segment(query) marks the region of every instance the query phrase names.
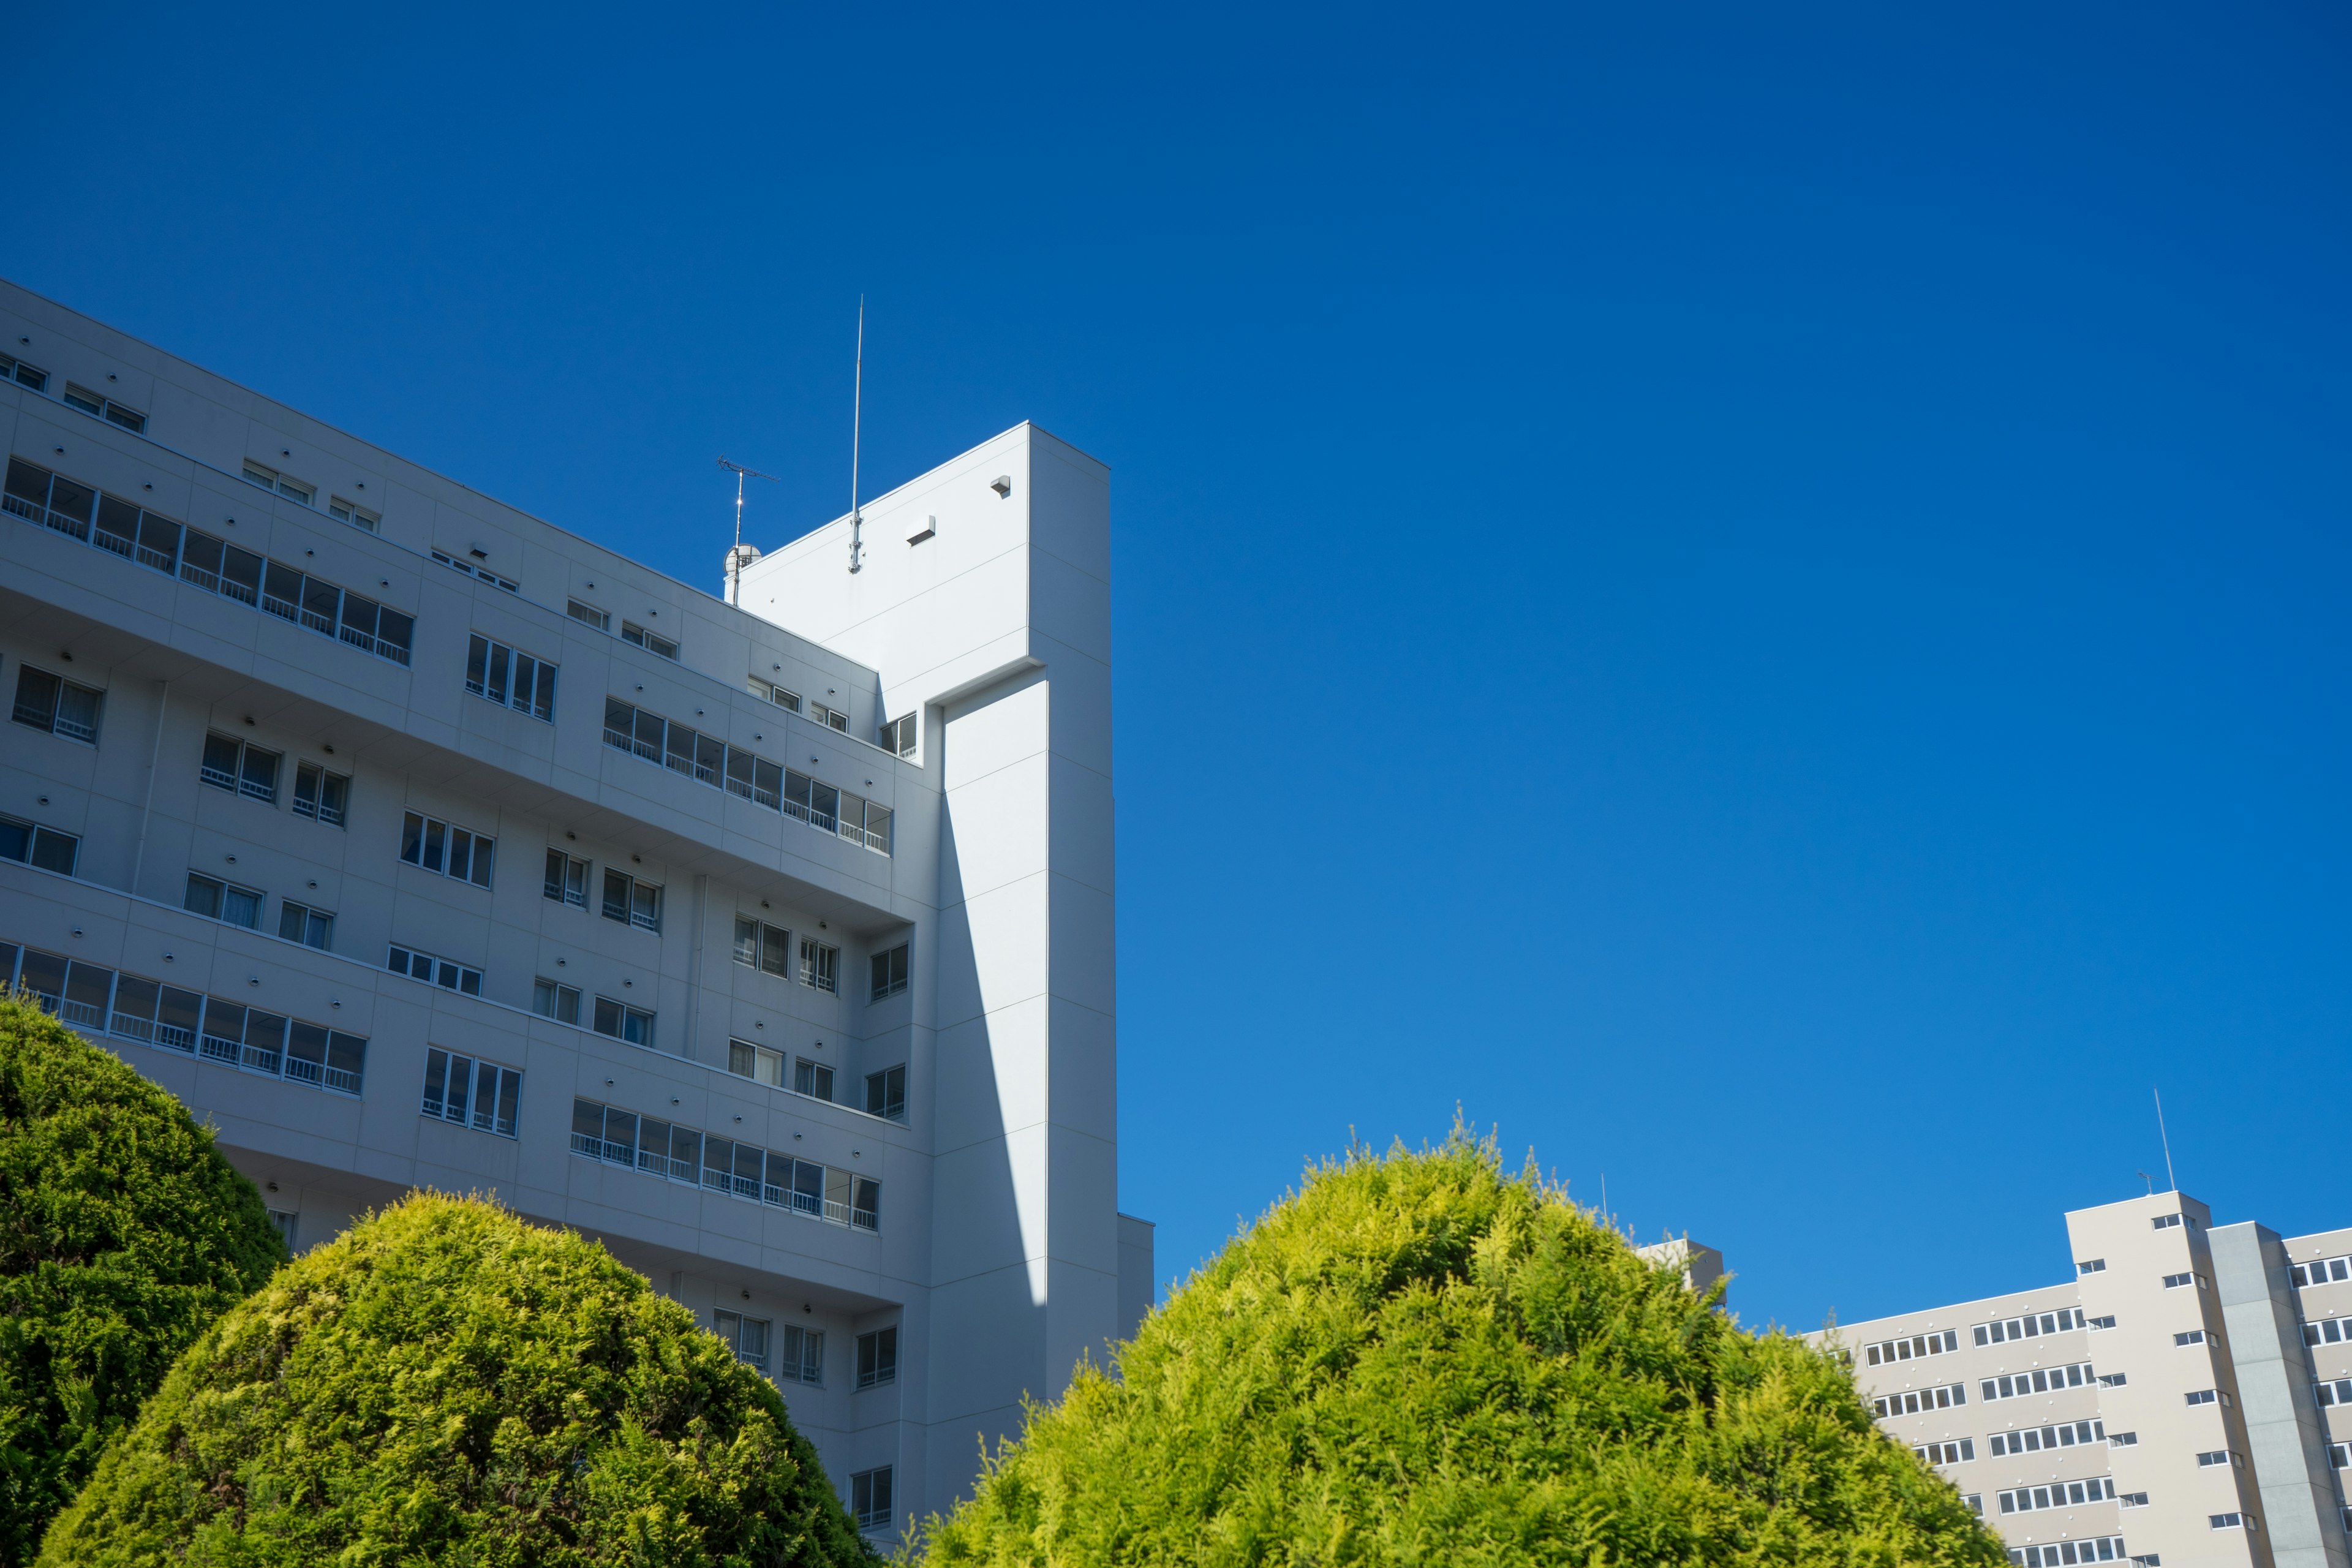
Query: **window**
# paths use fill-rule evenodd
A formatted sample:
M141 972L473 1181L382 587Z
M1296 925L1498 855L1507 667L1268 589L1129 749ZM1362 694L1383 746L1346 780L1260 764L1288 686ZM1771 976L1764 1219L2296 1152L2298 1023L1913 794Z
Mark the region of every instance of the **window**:
M20 665L13 714L14 721L68 739L93 744L97 743L104 693L25 665Z
M782 1052L739 1040L730 1040L730 1073L780 1089L783 1087L786 1058Z
M2315 1394L2317 1404L2322 1406L2352 1405L2352 1378L2319 1382L2315 1384Z
M454 557L436 548L431 552L432 558L436 562L509 593L519 593L519 584L480 566Z
M0 816L0 858L72 877L76 872L79 837L15 818Z
M892 854L893 810L727 744L608 695L603 736L607 745L798 819L819 831L849 839L885 856Z
M2293 1283L2299 1288L2352 1279L2352 1256L2294 1264L2292 1268Z
M2020 1489L1997 1493L1999 1511L2003 1514L2068 1507L2114 1499L2115 1493L2111 1478L2098 1478Z
M2102 1421L2089 1420L1993 1433L1989 1439L1990 1452L1996 1457L2005 1457L2084 1446L2102 1440L2105 1434ZM2128 1434L2107 1439L2111 1446L2125 1446L2137 1439Z
M588 860L570 857L561 850L551 848L546 853L543 895L547 900L585 910L590 866Z
M778 1377L818 1386L823 1384L823 1350L824 1336L823 1331L787 1325L782 1333Z
M2226 1406L2228 1403L2226 1397L2218 1394L2216 1390L2209 1389L2184 1394L2185 1404L2193 1406L2220 1403Z
M2084 1385L2095 1382L2092 1363L2074 1363L1981 1380L1982 1397L1989 1401Z
M569 599L567 603L567 614L573 619L602 632L610 632L610 617L608 613L576 599Z
M2187 1272L2164 1276L2162 1281L2165 1289L2184 1288L2193 1284L2200 1289L2210 1289L2210 1283L2202 1274Z
M2215 1531L2232 1530L2249 1527L2252 1516L2234 1512L2219 1513L2209 1516L2210 1527Z
M771 1321L747 1317L730 1310L719 1310L714 1312L714 1331L740 1361L763 1373L767 1371Z
M896 1325L856 1336L856 1387L861 1390L895 1383L898 1331Z
M830 1102L833 1099L834 1071L830 1067L802 1057L795 1061L793 1089L795 1093Z
M2104 1258L2099 1258L2082 1261L2078 1261L2078 1274L2086 1276L2092 1273L2105 1271L2105 1266Z
M838 949L803 937L800 950L800 984L817 989L838 994Z
M466 688L468 692L551 723L558 666L476 634L470 637Z
M1954 1384L1887 1394L1874 1401L1872 1407L1874 1415L1884 1418L1962 1405L1966 1403L1965 1385Z
M243 462L242 475L247 480L260 487L296 500L305 506L312 506L316 492L315 487L283 474L273 468L248 458Z
M2127 1447L2136 1446L2137 1442L2136 1431L2128 1431L2108 1435L2107 1440L2111 1447Z
M2179 1227L2182 1224L2183 1216L2179 1214L2175 1214L2155 1216L2151 1221L2152 1228L2158 1230Z
M919 714L908 714L880 726L880 744L900 757L911 756L915 751L919 731Z
M593 1031L651 1049L655 1043L655 1014L631 1006L613 999L599 996L594 999L593 1027Z
M422 1101L422 1115L510 1137L516 1136L521 1072L486 1061L480 1062L435 1047L428 1049Z
M2127 1384L2127 1374L2123 1372L2106 1374L2099 1374L2097 1381L2101 1386L2109 1388L2124 1386Z
M1956 1441L1931 1443L1915 1447L1914 1452L1920 1458L1932 1465L1946 1465L1965 1462L1972 1462L1974 1458L1972 1439L1964 1438Z
M581 994L579 989L541 977L534 979L533 1012L563 1024L577 1026L580 1020Z
M282 902L278 933L281 938L321 950L331 950L334 915L289 900Z
M295 1253L299 1215L294 1213L271 1209L266 1211L271 1223L279 1231L283 1242L289 1254Z
M259 890L240 887L192 872L188 875L183 907L191 912L249 929L258 929L260 912L268 896Z
M784 1208L815 1220L870 1231L878 1230L881 1184L848 1171L663 1122L585 1100L575 1100L572 1152L582 1157L618 1163L744 1200Z
M905 1098L906 1068L903 1064L866 1076L866 1112L892 1120L905 1120Z
M405 813L400 859L421 869L488 889L491 884L494 839L414 812Z
M89 1032L104 1032L155 1048L202 1056L308 1085L357 1096L362 1091L367 1039L135 975L112 972L58 955L0 942L0 994L19 984L44 1007L69 1024Z
M787 931L751 917L738 915L735 921L734 962L781 978L791 978L790 952Z
M2352 1342L2352 1324L2347 1324L2343 1319L2330 1318L2303 1325L2303 1337L2306 1345L2313 1346L2327 1343Z
M2149 1506L2149 1494L2145 1491L2119 1494L2117 1500L2121 1508L2128 1509Z
M2074 1564L2110 1562L2127 1562L2140 1568L2159 1568L2159 1557L2154 1552L2131 1557L2126 1552L2123 1537L2119 1536L2062 1541L2046 1544L2008 1548L2008 1560L2018 1568L2073 1568Z
M908 944L902 943L886 952L871 955L871 1000L877 1001L903 993L908 989Z
M602 913L607 919L658 933L661 928L661 887L640 881L625 873L610 868L604 874Z
M146 416L100 393L68 383L63 395L63 401L80 411L104 418L135 433L143 433Z
M12 379L36 392L45 392L47 376L47 373L7 355L0 355L0 381Z
M1972 1515L1980 1518L1982 1514L1981 1494L1965 1494L1961 1500L1964 1505Z
M415 950L393 944L388 951L387 967L393 972L467 994L478 996L481 993L482 974L478 969Z
M315 763L302 763L297 767L293 807L295 814L331 826L343 827L347 816L350 776L332 773Z
M2177 1347L2184 1347L2207 1343L2207 1331L2200 1329L2180 1332L2173 1334L2173 1342Z
M2331 1467L2337 1469L2352 1468L2352 1443L2333 1443L2328 1447L2328 1460Z
M331 499L328 509L331 516L371 532L380 531L381 514L338 496Z
M2113 1330L2116 1325L2116 1316L2112 1314L2099 1316L2085 1319L2086 1326L2094 1331Z
M1954 1352L1958 1348L1957 1331L1945 1331L1935 1333L1875 1343L1865 1347L1866 1364L1874 1365Z
M2227 1450L2200 1452L2195 1458L2200 1468L2210 1468L2225 1466L2243 1468L2243 1458Z
M750 694L795 713L802 711L802 700L798 694L758 677L749 677L747 684Z
M282 755L214 731L206 736L200 768L200 781L208 785L274 805Z
M623 640L644 648L667 659L677 660L678 653L677 644L633 623L624 620L621 634Z
M892 1486L893 1468L887 1466L854 1474L851 1478L851 1510L860 1531L887 1531L893 1519Z
M811 700L807 706L808 716L840 732L847 733L849 726L849 717L846 712L832 709L824 704Z

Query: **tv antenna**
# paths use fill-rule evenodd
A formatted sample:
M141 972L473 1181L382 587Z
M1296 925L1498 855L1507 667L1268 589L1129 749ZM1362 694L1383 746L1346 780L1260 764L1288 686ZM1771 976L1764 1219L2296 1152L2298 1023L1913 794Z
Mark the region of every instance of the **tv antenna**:
M2167 1165L2168 1190L2177 1192L2178 1188L2168 1145L2168 1134L2166 1131L2161 1105L2160 1091L2152 1086L2159 1128Z
M735 537L726 560L727 604L740 605L740 577L743 569L760 558L761 552L756 547L745 545L742 536L742 521L744 500L744 481L748 479L758 479L779 483L778 478L731 461L722 455L717 460L718 466L735 474L737 480L737 494L735 507Z
M862 417L862 356L864 299L861 293L858 312L853 413L852 524L848 570L853 574L862 571L862 518L858 498L858 466Z
M2147 1185L2147 1195L2152 1195L2152 1177L2144 1171L2138 1171L2135 1173L2139 1175Z

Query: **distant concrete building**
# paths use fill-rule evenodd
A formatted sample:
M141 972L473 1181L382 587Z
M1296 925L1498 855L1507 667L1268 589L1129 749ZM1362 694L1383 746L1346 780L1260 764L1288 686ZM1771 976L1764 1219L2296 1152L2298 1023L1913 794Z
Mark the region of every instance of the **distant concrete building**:
M1834 1328L1812 1338L1843 1346L1885 1429L1954 1481L2025 1568L2126 1561L2170 1568L2352 1568L2344 1483L2352 1444L2352 1228L2285 1238L2252 1221L2213 1229L2205 1204L2168 1192L2066 1215L2076 1277L2045 1288Z
M492 1192L524 1215L598 1237L776 1381L866 1529L890 1533L970 1486L980 1443L1015 1431L1022 1397L1057 1395L1077 1362L1132 1330L1152 1299L1151 1227L1117 1211L1114 846L1108 471L1083 453L1024 424L770 553L726 552L731 606L37 296L0 284L0 423L9 445L0 546L0 688L14 700L0 766L0 979L16 981L209 1119L300 1248L414 1186Z

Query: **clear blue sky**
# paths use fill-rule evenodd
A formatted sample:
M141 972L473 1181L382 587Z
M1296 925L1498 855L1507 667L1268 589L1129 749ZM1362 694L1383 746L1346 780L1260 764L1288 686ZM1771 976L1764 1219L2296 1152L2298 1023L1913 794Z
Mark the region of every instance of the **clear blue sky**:
M852 314L869 296L866 475L878 490L1027 417L1113 465L1118 678L1123 1207L1158 1220L1162 1276L1183 1272L1324 1153L1444 1133L1458 1106L1651 1237L1685 1227L1729 1254L1743 1316L1806 1327L2063 1278L2062 1212L2162 1184L2150 1085L2163 1085L2182 1183L2218 1213L2292 1230L2347 1224L2347 624L2352 22L2337 5L1696 8L955 7L850 22L831 6L720 13L37 6L11 19L10 202L0 272L551 520L709 585L729 527L720 451L786 477L754 498L753 535L770 546L845 507Z

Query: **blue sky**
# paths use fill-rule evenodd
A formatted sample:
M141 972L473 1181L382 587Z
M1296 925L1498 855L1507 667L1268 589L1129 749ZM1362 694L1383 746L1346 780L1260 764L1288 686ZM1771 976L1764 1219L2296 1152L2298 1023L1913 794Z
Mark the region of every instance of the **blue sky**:
M730 521L720 451L784 477L753 496L752 537L770 546L845 508L855 301L869 297L866 468L870 494L1028 417L1114 468L1124 1207L1158 1220L1161 1274L1181 1275L1323 1154L1444 1133L1457 1108L1650 1237L1685 1229L1728 1253L1742 1316L1806 1328L2063 1278L2063 1209L2126 1197L2162 1166L2149 1089L2163 1087L2183 1187L2285 1231L2347 1224L2347 483L2352 24L2338 5L2134 6L973 9L677 12L36 7L12 23L11 202L0 272L688 581L714 585Z

